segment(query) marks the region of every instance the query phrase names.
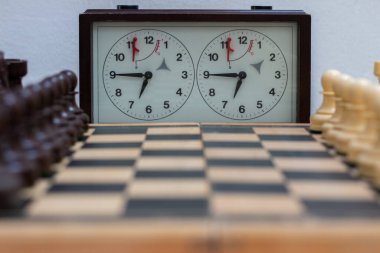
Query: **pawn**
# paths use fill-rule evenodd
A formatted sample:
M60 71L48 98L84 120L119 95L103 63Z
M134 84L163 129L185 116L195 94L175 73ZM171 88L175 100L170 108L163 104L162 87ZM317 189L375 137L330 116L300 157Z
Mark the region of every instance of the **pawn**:
M78 92L75 91L75 90L77 86L77 78L74 72L67 70L60 72L64 74L69 78L70 82L70 91L66 97L66 98L69 103L69 110L75 114L82 122L82 127L80 136L81 135L83 135L88 129L90 120L88 115L80 108L78 106L76 103L75 97Z
M365 130L366 125L365 110L365 96L364 98L365 91L371 84L369 80L363 79L359 79L354 81L353 85L349 86L346 99L346 115L344 123L343 121L344 126L341 132L337 133L336 138L336 144L335 146L338 152L338 153L345 154L347 153L350 142L357 138L361 132Z
M20 202L19 193L22 187L22 183L20 179L14 174L12 174L8 172L1 166L0 167L0 210L17 208Z
M359 134L358 138L355 139L349 144L347 156L347 161L353 165L357 164L357 162L359 155L370 150L374 144L377 137L376 119L375 108L372 102L374 99L371 97L376 93L376 89L380 89L380 86L371 85L365 89L364 98L366 102L366 106L364 114L366 125L365 129Z
M334 147L335 145L335 140L337 133L342 131L342 128L344 128L344 123L346 120L347 115L346 114L347 95L349 87L349 86L353 85L354 80L351 76L343 74L336 80L337 90L336 89L337 95L341 98L340 105L340 114L336 121L331 127L326 129L326 134L324 131L323 136L324 136L326 141L329 146Z
M323 93L322 91L323 97L323 101L321 105L315 114L311 116L310 121L310 130L316 132L322 132L322 125L328 121L331 118L335 111L335 107L334 92L332 87L335 78L340 75L340 72L333 70L329 70L323 74L322 79Z
M372 108L374 108L375 118L374 125L376 133L376 137L373 143L369 149L362 153L358 156L357 163L359 168L360 174L366 177L373 178L374 173L376 168L378 168L377 163L380 162L380 105L380 88L376 87L372 92L372 95L368 102L370 103Z
M379 84L380 82L380 61L376 61L374 64L374 75L378 78Z

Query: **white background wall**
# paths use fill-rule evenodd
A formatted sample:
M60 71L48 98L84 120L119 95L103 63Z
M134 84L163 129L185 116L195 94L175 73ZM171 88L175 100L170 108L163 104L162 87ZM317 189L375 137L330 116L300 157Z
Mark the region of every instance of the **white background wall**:
M334 68L357 77L365 77L375 81L373 74L373 62L380 59L380 0L257 0L253 1L243 0L230 1L226 0L168 0L164 1L156 0L145 1L141 0L126 1L120 0L0 0L0 50L4 51L7 58L23 58L29 61L29 73L25 81L30 82L37 81L43 77L66 68L71 69L78 73L79 68L78 55L78 15L86 9L95 8L114 8L118 4L136 4L145 9L165 8L208 9L249 9L251 5L273 5L275 9L284 9L288 10L301 9L312 15L312 112L317 108L321 100L320 77L324 71L330 68Z

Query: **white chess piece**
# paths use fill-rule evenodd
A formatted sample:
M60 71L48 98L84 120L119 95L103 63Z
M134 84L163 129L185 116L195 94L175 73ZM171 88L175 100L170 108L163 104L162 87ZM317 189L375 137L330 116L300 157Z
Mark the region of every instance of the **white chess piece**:
M335 104L333 87L333 83L336 78L340 75L340 72L335 70L328 70L323 74L321 82L322 82L323 92L322 91L323 97L323 101L321 105L318 109L316 113L310 117L310 130L318 132L322 132L322 125L328 121L335 112Z

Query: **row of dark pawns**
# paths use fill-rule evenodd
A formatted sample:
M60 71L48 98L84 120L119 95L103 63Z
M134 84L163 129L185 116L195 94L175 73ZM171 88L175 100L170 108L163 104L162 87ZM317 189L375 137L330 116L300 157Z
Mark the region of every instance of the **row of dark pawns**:
M14 207L18 202L17 195L21 188L33 185L40 176L53 174L52 165L60 161L71 152L71 146L80 139L88 128L89 118L77 105L75 101L77 78L73 72L66 70L46 78L38 83L29 85L24 88L3 90L0 94L0 208Z

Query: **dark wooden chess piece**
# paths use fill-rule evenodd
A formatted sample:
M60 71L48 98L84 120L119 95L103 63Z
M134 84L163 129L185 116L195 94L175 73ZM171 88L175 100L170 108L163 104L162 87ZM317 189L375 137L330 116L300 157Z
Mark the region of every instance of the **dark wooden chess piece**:
M1 50L0 52L0 93L2 93L9 88L8 79L8 75L6 62L4 56L4 54Z
M18 89L22 88L22 79L27 73L27 61L18 59L5 59L7 67L8 75L9 88L14 89Z
M22 133L21 123L23 120L22 116L23 114L23 108L17 96L12 91L6 91L0 98L0 105L2 118L0 126L0 158L2 166L4 166L7 171L20 177L24 186L29 186L33 185L39 174L37 170L36 171L37 166L35 162L27 159L29 158L24 154L20 143L20 139L23 134Z
M17 206L19 202L18 194L22 187L22 183L20 179L15 175L8 172L5 168L0 166L0 210L9 209L17 207Z
M24 107L23 112L20 134L20 145L28 160L33 162L37 164L38 168L36 169L43 175L47 175L51 174L51 169L52 160L48 151L43 149L42 143L37 139L38 125L40 122L36 120L39 108L40 98L39 94L34 93L34 89L28 88L36 85L31 85L26 88L18 90L19 97Z
M42 95L44 103L44 111L43 113L46 120L48 121L46 127L51 128L49 131L51 135L48 139L53 140L54 162L58 162L64 157L70 153L71 139L67 133L65 129L68 125L67 121L63 119L60 114L60 107L55 104L56 100L59 96L59 88L53 84L58 80L54 80L54 78L47 78L38 84L42 87Z
M69 103L69 110L73 112L76 116L80 118L83 124L83 127L81 135L88 130L88 128L90 120L88 115L80 108L78 106L76 102L75 97L78 92L76 91L75 90L77 86L77 77L74 72L67 70L60 72L64 74L68 77L70 81L70 90L66 98Z

